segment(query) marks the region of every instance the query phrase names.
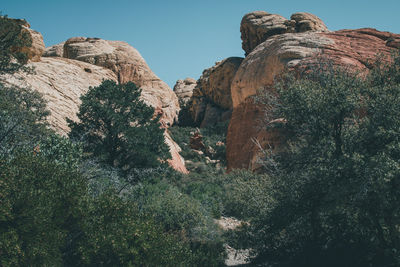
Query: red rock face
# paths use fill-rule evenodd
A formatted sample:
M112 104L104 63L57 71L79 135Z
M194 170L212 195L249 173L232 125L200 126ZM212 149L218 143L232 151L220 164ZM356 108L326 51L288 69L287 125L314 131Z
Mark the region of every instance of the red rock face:
M381 32L374 29L366 28L354 30L342 30L334 32L321 32L287 33L273 36L257 46L244 60L238 70L231 86L231 92L234 108L227 135L227 160L228 170L242 168L256 170L260 165L256 162L261 149L254 143L256 139L264 148L270 146L274 147L279 146L280 133L265 131L264 113L251 100L259 88L273 88L274 78L285 71L306 68L318 63L321 57L332 62L336 66L348 66L353 70L368 71L373 65L379 53L384 61L390 60L391 51L400 47L400 35L387 32Z
M320 33L323 35L334 41L334 45L323 47L323 54L329 59L338 65L345 64L356 66L361 70L369 69L375 61L378 54L381 54L385 60L389 60L391 52L395 47L394 43L387 42L396 38L400 38L400 35L387 32L382 32L369 28L363 28L365 29L349 30L344 30L328 33Z

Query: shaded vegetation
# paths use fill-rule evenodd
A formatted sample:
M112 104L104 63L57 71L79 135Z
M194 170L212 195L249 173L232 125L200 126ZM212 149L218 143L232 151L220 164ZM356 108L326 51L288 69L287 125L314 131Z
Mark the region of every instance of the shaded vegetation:
M267 151L263 161L268 180L250 181L238 188L246 202L249 189L253 188L254 201L249 201L247 205L250 217L250 224L243 226L241 233L236 233L238 242L254 249L254 263L276 263L280 266L394 266L400 265L400 194L399 141L400 125L400 79L400 56L394 58L394 64L377 66L366 79L360 79L352 72L324 64L299 78L289 75L284 77L277 85L277 96L264 91L258 98L268 108L267 119L285 118L285 122L277 126L286 135L283 140L285 147L276 152Z

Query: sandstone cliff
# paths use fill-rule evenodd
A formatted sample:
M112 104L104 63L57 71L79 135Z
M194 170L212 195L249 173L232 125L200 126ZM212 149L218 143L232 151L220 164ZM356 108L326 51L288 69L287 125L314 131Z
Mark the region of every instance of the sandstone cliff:
M194 85L186 86L186 90L191 90L190 98L186 98L186 102L191 116L195 124L201 127L206 127L230 119L232 108L231 85L233 79L243 59L239 57L231 57L218 62L213 66L204 70L201 76ZM177 95L181 97L182 93L181 92L182 82L178 81L175 90Z
M256 12L245 15L242 21L241 29L244 50L248 54L241 64L233 79L231 86L231 91L233 107L233 112L227 135L227 155L228 169L241 168L258 169L257 161L259 149L253 140L257 140L263 146L278 144L279 134L275 132L266 132L260 122L263 114L260 108L256 106L252 100L258 89L265 88L273 91L274 78L284 71L309 66L316 63L321 57L338 66L347 66L362 71L367 71L376 58L377 53L381 53L384 58L388 58L392 50L399 46L400 35L387 32L382 32L372 29L343 30L334 32L329 32L321 20L314 15L303 13L297 13L291 16L295 22L289 22L277 15L272 15L265 12Z
M161 114L161 124L166 128L176 120L179 109L178 99L171 89L153 73L137 50L124 42L103 40L98 38L85 38L81 37L71 38L65 42L45 49L41 34L30 29L28 23L22 21L21 34L27 32L31 42L29 46L17 48L22 52L26 52L29 58L28 66L34 67L35 73L31 74L22 73L4 77L6 83L29 87L42 93L48 102L48 107L51 112L49 119L50 125L58 132L65 135L69 130L65 120L67 117L76 120L76 116L80 103L79 97L87 91L90 86L98 86L105 78L121 82L131 81L141 87L143 100L155 108L156 113ZM166 142L169 146L173 158L169 164L181 172L187 172L183 160L179 154L180 148L171 138L166 130L165 134ZM0 29L6 32L7 29Z
M169 86L155 75L137 50L125 42L119 41L109 41L97 38L73 37L64 42L62 53L62 57L81 61L106 68L112 70L117 76L119 82L124 83L129 81L133 82L142 89L142 98L147 104L152 105L161 116L161 121L165 126L172 125L177 118L179 107L178 99ZM59 44L46 49L45 56L61 56L61 44Z

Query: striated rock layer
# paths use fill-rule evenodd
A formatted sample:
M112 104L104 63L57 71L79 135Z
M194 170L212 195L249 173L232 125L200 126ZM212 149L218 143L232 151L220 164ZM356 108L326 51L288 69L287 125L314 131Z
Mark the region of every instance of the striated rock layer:
M376 59L377 53L382 54L384 60L389 58L392 50L397 47L400 35L387 32L382 32L369 28L353 30L344 30L333 32L326 32L323 27L318 28L314 25L323 25L315 19L315 23L309 19L304 22L296 22L300 27L294 32L287 33L286 30L276 30L273 35L271 34L262 42L256 46L244 60L237 71L232 83L231 88L233 111L227 135L227 161L228 169L243 168L255 170L260 166L257 162L260 151L259 146L266 147L275 147L279 145L279 132L266 132L262 123L264 114L260 108L254 102L252 98L259 89L273 90L274 78L287 70L308 68L322 59L331 61L335 66L347 66L354 70L367 71ZM281 25L286 25L281 18L274 17L278 22L277 29L281 29ZM299 31L312 27L317 28L317 31ZM294 13L291 19L297 19Z
M65 118L69 118L73 120L78 120L76 114L81 103L79 97L88 90L90 86L96 86L100 85L103 79L117 80L116 75L110 70L83 62L61 58L42 58L41 62L32 62L27 65L34 67L35 74L17 74L6 78L6 83L24 87L31 88L43 94L44 97L47 102L47 106L51 114L49 118L50 125L59 133L65 135L69 132L69 128L66 122Z

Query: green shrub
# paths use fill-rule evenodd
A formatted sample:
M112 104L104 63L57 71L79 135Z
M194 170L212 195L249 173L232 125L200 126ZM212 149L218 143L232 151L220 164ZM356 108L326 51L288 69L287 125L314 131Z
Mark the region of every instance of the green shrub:
M25 153L17 153L14 158L7 162L3 160L0 165L0 196L1 200L0 229L0 261L2 266L26 266L30 265L39 266L49 265L57 266L62 264L62 251L66 244L67 237L71 229L82 214L81 203L85 199L86 191L86 180L77 172L54 162L39 154L34 155L33 150Z
M83 141L84 149L100 161L112 167L118 168L124 176L134 173L133 172L135 168L148 168L160 166L162 161L164 161L170 157L169 149L164 139L164 130L160 128L159 117L153 118L154 114L154 109L146 104L140 99L141 89L131 82L124 84L117 84L113 81L107 80L97 87L91 87L87 93L81 97L82 102L77 115L81 122L74 122L68 120L71 128L70 137Z
M398 59L394 59L394 66L385 66L365 80L360 80L354 73L327 65L323 65L299 79L289 76L277 84L278 97L275 102L264 103L268 106L270 119L285 118L285 122L280 126L285 134L285 146L274 153L268 153L263 163L270 178L264 188L265 196L260 198L259 213L252 216L248 227L244 227L246 238L238 236L257 253L255 262L276 262L299 266L397 266L400 262L399 246L400 238L400 200L399 196L400 158L400 92ZM270 102L274 97L267 93L264 97ZM245 195L243 203L248 200Z
M38 92L26 88L10 87L5 87L0 82L0 156L8 156L19 147L27 145L33 147L39 139L48 133L46 119L49 114L46 108L46 103Z
M186 266L192 264L192 257L190 249L187 244L173 235L165 232L150 218L143 217L138 211L134 202L121 199L115 192L109 191L91 200L88 204L87 213L81 225L82 232L76 243L76 247L69 259L69 264L83 266Z

